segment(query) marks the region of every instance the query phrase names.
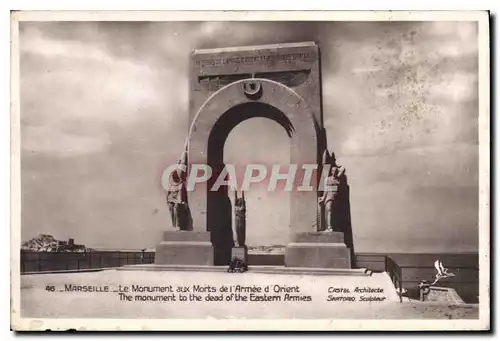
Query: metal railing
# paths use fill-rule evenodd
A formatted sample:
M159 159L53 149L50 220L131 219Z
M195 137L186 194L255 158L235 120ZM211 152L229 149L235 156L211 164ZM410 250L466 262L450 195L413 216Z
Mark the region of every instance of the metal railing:
M399 296L400 304L403 300L403 287L402 272L402 268L391 258L387 256L386 255L384 259L385 265L385 270L389 276L397 291Z
M401 303L403 300L403 295L409 299L418 299L419 285L423 280L429 280L433 282L436 270L434 266L430 265L421 265L405 264L401 265L397 262L389 255L383 256L371 254L361 254L360 259L364 266L372 267L378 271L384 271L388 274L398 293ZM457 265L453 264L450 268L450 271L454 272L456 276L446 280L441 281L436 284L455 289L466 302L477 303L478 281L479 267L471 264Z
M43 252L21 251L21 273L32 273L50 271L61 271L84 270L119 267L126 265L141 264L149 264L154 263L154 252L148 252L142 251L97 251L75 252Z

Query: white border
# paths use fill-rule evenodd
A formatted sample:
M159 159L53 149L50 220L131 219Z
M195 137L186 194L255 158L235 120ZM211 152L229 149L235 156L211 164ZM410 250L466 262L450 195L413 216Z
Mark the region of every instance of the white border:
M22 21L223 21L227 20L236 21L479 21L488 21L488 14L484 11L359 11L239 11L230 11L102 11L33 11L13 12L12 16L13 20Z
M490 274L489 270L490 218L489 212L490 194L490 132L489 111L490 107L489 72L489 18L487 12L471 12L455 11L433 12L416 11L374 12L349 11L339 12L311 11L264 12L260 11L246 12L189 11L173 12L158 12L150 11L132 12L128 11L90 12L62 11L14 12L11 17L11 193L11 326L17 330L65 330L71 328L97 330L239 330L243 329L274 330L463 330L489 329L489 311L490 303L489 288ZM20 291L19 258L20 238L20 116L19 106L18 21L53 21L55 20L76 21L208 21L212 20L253 21L382 21L477 21L479 29L479 131L480 153L479 168L480 180L479 221L480 313L480 320L309 320L201 320L83 319L32 319L20 318Z

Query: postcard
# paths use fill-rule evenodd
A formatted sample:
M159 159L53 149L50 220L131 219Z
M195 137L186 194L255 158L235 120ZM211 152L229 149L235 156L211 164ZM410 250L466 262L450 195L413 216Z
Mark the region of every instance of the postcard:
M11 325L13 330L325 330L490 330L490 82L489 13L485 11L371 12L261 12L215 11L171 12L78 12L20 11L11 13L12 90L11 115Z

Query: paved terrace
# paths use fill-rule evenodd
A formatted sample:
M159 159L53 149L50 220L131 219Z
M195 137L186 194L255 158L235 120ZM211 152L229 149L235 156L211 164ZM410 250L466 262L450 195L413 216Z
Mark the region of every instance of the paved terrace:
M407 302L399 303L399 299L386 273L375 273L370 276L326 276L251 273L232 274L221 272L129 271L106 270L97 272L25 275L21 276L21 309L22 317L38 318L236 318L263 319L267 318L366 319L413 319L418 318L443 319L478 318L478 305L434 304L424 304L417 302ZM155 286L190 287L192 292L194 283L203 287L214 287L219 288L222 284L233 289L237 286L256 287L276 286L295 291L288 294L294 296L310 297L311 301L283 301L287 291L265 294L281 297L281 301L214 302L205 300L207 295L219 295L219 293L197 293L203 300L199 302L161 301L135 301L135 295L170 296L169 292L159 293L130 293L134 298L130 301L121 301L117 292L112 292L120 286ZM70 284L74 286L92 286L103 289L107 285L109 292L79 292L65 291L65 286ZM367 287L382 290L378 293L357 293L353 292L356 287L363 288ZM329 294L333 297L354 297L356 301L329 301ZM380 297L375 301L360 301L362 297ZM339 293L343 288L348 289L351 293ZM250 297L250 293L240 292L244 296ZM52 285L55 291L47 291ZM264 295L257 292L254 297Z

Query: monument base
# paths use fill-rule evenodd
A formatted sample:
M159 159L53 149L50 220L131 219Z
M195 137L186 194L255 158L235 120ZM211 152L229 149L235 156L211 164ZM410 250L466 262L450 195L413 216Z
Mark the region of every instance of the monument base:
M214 265L214 252L212 244L210 240L210 232L179 231L165 231L163 234L163 241L156 247L155 260L155 264L160 265Z
M289 243L285 250L285 266L290 267L332 268L341 269L352 269L351 254L349 249L344 242L344 234L341 232L334 232L320 232L300 233L296 235L295 242Z
M248 250L247 246L236 246L232 248L231 255L231 259L233 259L235 257L240 259L244 261L246 265L247 263L248 265Z

